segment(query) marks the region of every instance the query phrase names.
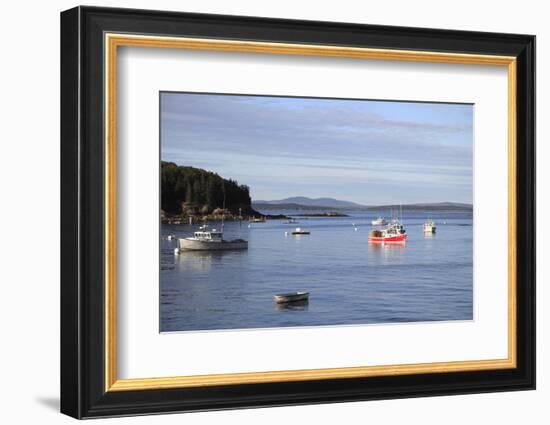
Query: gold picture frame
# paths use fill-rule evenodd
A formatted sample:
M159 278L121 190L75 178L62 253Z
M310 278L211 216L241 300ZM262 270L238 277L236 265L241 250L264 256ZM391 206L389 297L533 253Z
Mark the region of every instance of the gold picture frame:
M107 174L105 192L106 217L105 252L106 273L105 278L105 333L106 337L105 344L105 391L117 391L163 389L187 387L243 384L359 377L366 377L466 371L472 371L514 368L516 364L516 322L515 318L516 300L516 175L516 137L515 128L516 106L516 58L511 56L500 56L453 53L307 45L207 39L150 36L107 33L105 37L105 62L106 82L105 91L107 124L105 134ZM495 66L506 67L508 75L508 200L509 259L508 270L508 357L503 359L355 367L262 372L132 379L117 379L116 370L116 209L116 138L117 52L119 47L141 47L217 51L352 58L360 60L386 60Z

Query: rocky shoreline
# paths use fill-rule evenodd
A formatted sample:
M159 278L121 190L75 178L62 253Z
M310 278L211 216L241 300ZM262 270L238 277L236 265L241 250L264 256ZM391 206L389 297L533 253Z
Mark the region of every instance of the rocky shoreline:
M267 214L263 214L253 210L246 212L234 213L227 209L218 208L209 213L200 211L190 211L188 210L181 214L167 214L161 210L161 222L168 224L192 224L210 221L251 221L262 222L268 220L273 220L288 219L289 217L283 214L271 215Z
M295 214L296 217L349 217L349 215L347 214L342 213L338 212L322 212L318 213L311 213L299 214Z

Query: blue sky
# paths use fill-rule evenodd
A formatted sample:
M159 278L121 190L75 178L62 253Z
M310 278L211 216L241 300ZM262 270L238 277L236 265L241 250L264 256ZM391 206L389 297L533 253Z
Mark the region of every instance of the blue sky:
M206 169L250 186L252 200L274 200L292 196L329 197L370 205L390 203L439 202L446 201L472 203L473 131L473 105L377 101L179 93L162 92L161 97L161 156L163 160Z

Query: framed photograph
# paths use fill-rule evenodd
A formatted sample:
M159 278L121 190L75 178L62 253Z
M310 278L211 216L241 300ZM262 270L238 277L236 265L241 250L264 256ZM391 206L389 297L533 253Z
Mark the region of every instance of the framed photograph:
M62 165L61 412L79 418L535 389L535 233L534 36L121 9L78 7L61 13L61 161Z

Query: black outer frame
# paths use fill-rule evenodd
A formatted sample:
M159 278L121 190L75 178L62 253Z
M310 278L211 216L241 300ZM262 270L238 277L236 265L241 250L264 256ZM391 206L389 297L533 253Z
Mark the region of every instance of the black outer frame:
M61 13L61 412L76 418L85 418L171 412L319 403L535 389L535 36L365 25L125 9L78 7ZM517 368L507 370L443 373L279 383L271 383L160 390L104 392L104 149L103 145L104 79L104 53L103 36L105 32L113 32L345 46L517 56L517 286Z

